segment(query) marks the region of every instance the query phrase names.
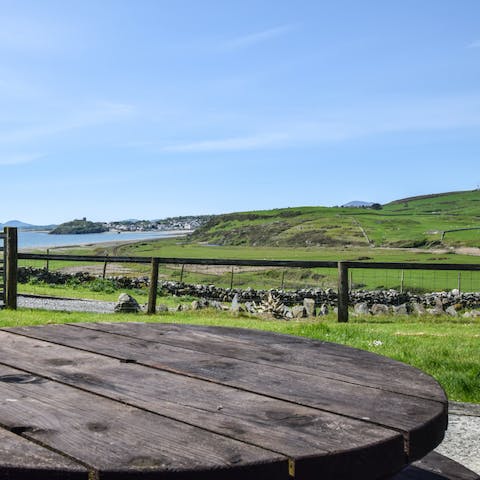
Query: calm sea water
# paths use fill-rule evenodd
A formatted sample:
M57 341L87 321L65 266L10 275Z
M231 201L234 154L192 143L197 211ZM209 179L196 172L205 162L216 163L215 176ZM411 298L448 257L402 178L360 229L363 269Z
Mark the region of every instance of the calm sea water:
M139 232L123 232L119 234L115 232L108 232L96 234L56 235L45 232L18 231L18 247L24 249L38 247L49 247L62 246L79 245L100 243L114 241L121 241L140 240L157 238L174 237L182 236L182 232L178 231Z

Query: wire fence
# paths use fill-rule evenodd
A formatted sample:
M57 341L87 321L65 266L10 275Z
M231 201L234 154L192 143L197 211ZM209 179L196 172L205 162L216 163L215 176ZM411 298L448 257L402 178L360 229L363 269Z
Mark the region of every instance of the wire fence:
M308 289L337 289L338 275L337 267L306 268L296 267L291 268L258 266L194 264L185 263L159 264L159 281L172 281L193 284L207 284L224 288L239 289L253 288L266 290L271 289L291 290ZM480 292L480 271L442 270L420 270L380 268L349 268L348 290L387 290L391 289L401 292L423 293L456 290L463 292ZM150 265L146 264L110 262L107 258L104 262L74 262L70 260L21 260L19 266L39 268L49 272L57 272L74 276L87 271L91 276L107 280L120 277L139 278L150 275ZM35 292L35 281L27 288L30 293ZM48 284L48 277L42 282L37 282L39 292L41 283ZM20 284L19 291L25 290Z
M351 290L379 290L392 289L401 292L423 293L443 291L449 291L456 289L462 292L476 292L480 291L480 272L476 271L460 271L450 270L446 271L438 270L418 270L362 269L349 269L349 285Z
M324 289L337 286L337 317L339 322L348 322L349 298L355 289L390 289L424 291L435 291L456 288L460 290L467 282L471 290L478 290L480 264L431 264L342 261L289 261L217 259L141 257L118 257L78 255L50 255L21 253L11 257L9 271L16 273L10 285L17 294L17 265L19 260L27 265L24 271L39 274L35 283L39 289L58 280L68 288L70 283L83 277L98 287L100 277L103 282L120 282L126 286L130 275L141 272L150 273L139 280L138 287L148 291L147 313L155 313L160 280L173 280L182 283L212 283L220 287L239 288L271 289L275 282L281 290L296 289ZM122 265L124 275L115 279L107 277L108 267ZM56 267L52 262L65 262L70 270L74 264L79 271L73 274L59 271L66 267ZM31 288L32 278L22 272L20 276ZM35 270L32 262L46 262L43 268ZM96 275L83 272L93 265L97 270ZM129 270L129 265L136 265L135 269ZM8 308L16 308L14 301ZM188 290L197 294L198 290ZM130 285L136 282L132 279Z
M159 264L158 274L159 282L170 281L191 284L199 284L214 285L221 288L244 289L250 288L266 290L270 289L293 290L308 288L336 288L337 282L337 273L336 262L334 267L317 269L296 267L292 268L256 266L226 265L203 265L184 263L167 264ZM28 293L40 293L45 285L54 285L58 274L72 277L72 281L66 283L75 285L75 278L80 278L83 272L106 281L121 278L141 278L150 275L150 265L129 263L103 262L79 262L52 260L19 260L19 268L35 269L40 276L32 275L33 281L19 285L19 292L28 291Z

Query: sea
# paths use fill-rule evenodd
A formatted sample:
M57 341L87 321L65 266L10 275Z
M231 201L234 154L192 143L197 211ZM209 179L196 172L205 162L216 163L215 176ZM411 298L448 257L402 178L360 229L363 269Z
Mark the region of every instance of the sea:
M149 231L145 232L107 232L95 234L68 234L62 235L50 234L45 231L28 231L18 230L18 249L42 248L86 245L117 241L135 241L148 240L160 238L170 238L183 236L188 232L180 231L157 231L153 232Z

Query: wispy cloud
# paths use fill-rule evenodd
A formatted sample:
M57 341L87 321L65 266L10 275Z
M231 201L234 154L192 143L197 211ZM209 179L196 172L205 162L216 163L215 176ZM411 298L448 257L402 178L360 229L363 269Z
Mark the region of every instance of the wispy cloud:
M480 96L472 96L423 100L416 99L396 103L380 102L376 105L358 106L323 113L322 117L305 114L303 118L287 119L282 124L266 119L257 122L255 134L240 136L228 136L221 138L181 142L162 146L157 151L165 153L191 153L228 152L299 147L341 142L364 137L371 137L389 134L404 134L420 132L480 128Z
M467 45L467 48L480 48L480 40L477 40Z
M247 48L260 43L265 42L284 35L290 32L295 29L296 25L283 25L258 32L252 33L232 39L228 41L223 45L223 49L228 50L233 50L238 49Z
M0 154L0 166L15 165L30 163L39 159L45 156L44 154L32 153L22 154Z
M62 118L41 124L36 124L17 129L0 131L0 145L3 143L10 143L25 142L39 138L52 136L68 131L91 127L109 123L124 119L132 115L135 109L132 105L127 104L102 101L86 109L65 114Z
M182 153L222 152L252 150L278 146L284 144L288 141L288 135L284 133L269 133L269 134L240 137L233 137L221 139L216 139L166 146L161 149L163 152Z

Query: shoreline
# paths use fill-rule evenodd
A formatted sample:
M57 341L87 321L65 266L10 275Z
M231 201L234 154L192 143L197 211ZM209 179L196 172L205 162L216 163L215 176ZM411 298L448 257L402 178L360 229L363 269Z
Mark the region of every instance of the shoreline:
M136 239L134 238L127 239L109 240L96 242L89 241L60 245L45 245L23 246L18 249L19 252L26 252L34 250L59 250L83 247L90 247L88 248L96 247L100 248L105 247L114 247L127 244L132 244L140 242L146 242L155 241L163 239L182 238L193 232L193 230L166 230L161 232L163 235L155 235L155 231L149 232L138 232L139 237L143 233L152 233L152 235ZM136 232L124 232L126 233L135 234ZM121 237L121 233L117 236Z

